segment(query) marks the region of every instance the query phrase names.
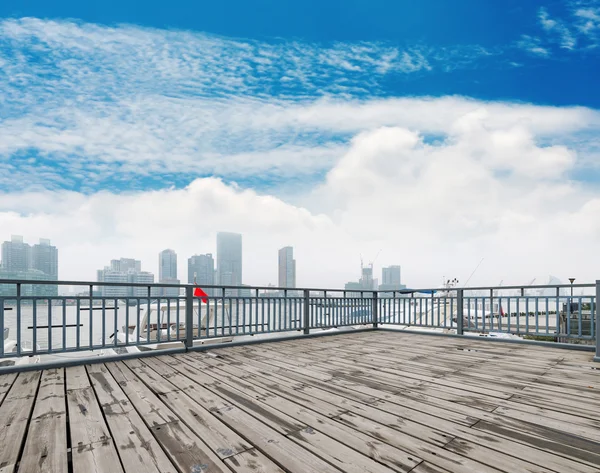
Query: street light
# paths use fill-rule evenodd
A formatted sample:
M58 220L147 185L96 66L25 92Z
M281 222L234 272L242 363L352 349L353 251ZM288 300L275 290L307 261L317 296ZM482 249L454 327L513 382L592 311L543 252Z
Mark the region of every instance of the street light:
M573 297L573 284L575 280L575 278L569 278L569 280L571 284L571 300Z

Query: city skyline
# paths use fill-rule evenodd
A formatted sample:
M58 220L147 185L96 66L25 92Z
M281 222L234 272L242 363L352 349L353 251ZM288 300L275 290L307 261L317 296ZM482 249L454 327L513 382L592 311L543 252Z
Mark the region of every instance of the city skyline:
M382 276L380 285L373 273L365 275L364 270L371 271L368 264L364 269L358 283L343 283L339 282L326 286L319 286L324 288L353 289L366 289L365 284L370 287L377 287L381 290L387 289L391 290L404 289L406 285L397 283L400 279L401 266L397 265L385 266L381 265ZM33 248L38 247L41 255L50 250L54 252L54 264L46 258L44 263L46 268L55 268L51 270L58 273L58 249L50 244L50 239L40 238L38 244L32 246L24 242L23 236L12 235L10 240L3 243L15 243L29 248L28 264L32 267L33 255ZM198 284L219 285L215 260L212 253L200 254L195 254L188 258L186 267L188 271L187 278L188 284L193 284L193 269L190 274L190 260L197 258L212 258L212 272L213 276L212 283L209 276L202 276L197 280ZM133 258L110 259L109 269L126 272L130 270L141 272L141 260ZM279 264L274 268L275 273L260 281L255 281L251 284L241 282L240 286L282 287L286 286L279 286ZM12 279L22 279L26 276L32 279L57 279L39 271L38 273L22 274L12 273ZM154 271L144 271L139 282L145 283L154 282ZM162 254L166 252L175 256L176 265L177 253L171 249L159 252L159 263L157 268L160 272L160 263ZM430 284L422 285L411 284L412 287L443 287L437 281ZM102 270L96 270L96 277L79 279L83 281L99 281L98 274ZM180 277L176 280L164 281L173 284L177 284L181 281L185 281L187 277ZM544 281L547 277L554 281L558 280L555 276L549 275L534 279ZM114 282L135 282L131 279L126 279L115 277ZM219 233L234 235L241 238L241 234L234 234L226 232L217 232L213 235L218 237ZM0 278L2 278L2 271L7 274L0 258ZM277 254L281 257L281 251L291 247L293 256L293 247L287 246L279 249ZM306 284L299 287L314 287L314 284ZM46 293L39 295L54 295L55 289L52 289L52 294ZM195 272L207 274L205 269ZM522 283L527 285L531 284L531 280ZM293 260L294 272L296 268L295 260ZM388 280L393 281L389 284L385 284ZM356 273L356 267L351 273ZM272 283L277 280L277 284Z

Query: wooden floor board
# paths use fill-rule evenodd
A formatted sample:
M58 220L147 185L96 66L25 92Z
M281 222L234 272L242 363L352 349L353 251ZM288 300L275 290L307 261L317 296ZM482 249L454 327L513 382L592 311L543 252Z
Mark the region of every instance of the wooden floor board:
M390 472L435 473L533 473L594 473L600 470L600 369L591 361L592 353L488 341L475 337L464 339L387 331L371 331L240 346L218 347L201 352L167 355L15 374L0 374L0 473L40 472L161 473L189 472L216 473L386 473Z

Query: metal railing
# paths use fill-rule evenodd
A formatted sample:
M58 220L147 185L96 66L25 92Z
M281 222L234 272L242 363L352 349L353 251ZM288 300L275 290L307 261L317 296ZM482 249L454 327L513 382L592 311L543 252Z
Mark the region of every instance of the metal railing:
M304 334L317 330L354 326L431 330L460 335L471 332L483 334L569 343L596 345L596 356L600 358L599 323L596 301L600 293L600 283L552 286L453 288L387 291L347 291L336 289L295 289L266 287L202 286L209 294L208 298L194 297L194 285L142 284L54 281L0 280L0 330L4 335L4 342L0 347L0 365L33 356L76 356L82 352L102 350L104 354L125 355L131 352L180 346L189 348L199 343L239 340L248 336L299 331ZM48 296L48 285L54 287L75 286L83 289L75 296ZM36 291L35 286L44 286L44 290Z

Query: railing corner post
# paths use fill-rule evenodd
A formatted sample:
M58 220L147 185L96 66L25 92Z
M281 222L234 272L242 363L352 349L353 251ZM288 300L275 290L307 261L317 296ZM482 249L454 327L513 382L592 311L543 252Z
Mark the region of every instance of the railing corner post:
M457 289L457 335L464 335L464 329L463 325L464 321L464 289Z
M596 294L594 307L595 311L595 343L596 347L594 359L592 359L596 362L600 362L600 312L599 308L600 298L600 280L596 280L595 290L595 294Z
M304 303L303 322L304 334L306 335L310 333L310 292L307 288L304 291Z
M378 292L374 292L373 294L373 298L372 303L373 304L372 311L372 320L373 328L377 328L378 326Z
M185 311L185 344L186 350L193 346L193 304L194 300L193 295L193 286L189 285L185 287L186 308Z

